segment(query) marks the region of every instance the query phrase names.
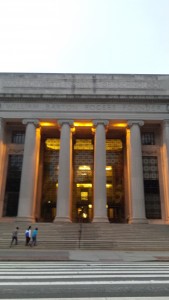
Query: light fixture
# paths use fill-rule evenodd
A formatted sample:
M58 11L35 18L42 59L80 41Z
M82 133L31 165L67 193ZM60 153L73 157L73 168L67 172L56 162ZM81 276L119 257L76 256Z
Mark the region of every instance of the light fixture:
M106 184L106 188L112 188L112 184Z
M77 168L80 170L84 170L82 171L87 170L91 170L91 167L86 165L81 165Z
M50 122L42 122L44 121L40 122L40 126L43 127L49 127L56 126L56 123Z
M74 150L93 150L93 144L91 139L76 139L76 141L74 145Z
M55 150L59 150L60 148L60 139L54 139L50 138L52 139L46 139L45 143L47 148Z
M125 123L115 123L111 125L114 127L119 127L123 128L127 127L127 124Z
M106 166L106 171L112 170L112 166Z
M77 187L90 188L92 188L92 183L77 183L76 186Z
M75 122L72 124L76 127L92 127L93 125L93 123L91 122Z
M87 214L85 213L83 213L82 216L83 218L87 218Z

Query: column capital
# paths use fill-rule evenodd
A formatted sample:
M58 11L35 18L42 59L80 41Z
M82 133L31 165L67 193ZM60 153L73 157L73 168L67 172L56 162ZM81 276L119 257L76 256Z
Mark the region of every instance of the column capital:
M95 127L100 124L101 124L106 127L108 125L109 121L107 120L93 120L94 127Z
M144 121L140 120L129 120L127 123L128 127L130 128L134 125L138 125L140 127L144 125Z
M26 125L30 123L34 124L37 128L39 125L39 120L37 119L23 119L22 122L25 126Z
M72 120L60 119L59 121L58 119L58 123L61 127L63 124L68 124L71 128L73 125L74 120Z

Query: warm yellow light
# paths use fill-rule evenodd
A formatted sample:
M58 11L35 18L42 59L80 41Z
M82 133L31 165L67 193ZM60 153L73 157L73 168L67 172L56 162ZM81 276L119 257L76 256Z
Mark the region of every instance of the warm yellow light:
M92 127L93 125L93 123L91 122L75 122L73 123L75 127Z
M112 170L112 166L106 166L106 171Z
M106 203L106 208L108 208L108 205Z
M55 150L59 150L60 148L60 140L58 139L46 139L45 143L47 148Z
M89 203L88 208L92 208L92 204L90 204Z
M91 170L91 167L90 166L82 165L81 166L80 165L78 169L81 170Z
M40 122L40 126L43 127L47 127L56 126L56 124L51 122Z
M123 146L122 141L119 139L106 139L106 150L109 151L118 151L122 150Z
M90 188L92 187L92 183L77 183L76 185L77 187Z
M75 131L75 127L72 127L71 130L72 133L76 132Z
M111 125L114 127L119 127L123 128L127 127L127 124L125 123L115 123Z
M87 218L87 214L85 213L83 213L82 216L83 218Z
M106 188L112 188L112 184L106 184Z
M76 142L74 146L74 150L93 150L93 146L92 141L91 139L76 139Z

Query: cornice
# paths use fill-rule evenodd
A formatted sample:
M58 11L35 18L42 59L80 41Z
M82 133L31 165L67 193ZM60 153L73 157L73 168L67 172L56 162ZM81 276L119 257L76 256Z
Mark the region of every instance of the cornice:
M136 103L141 101L147 103L161 102L165 103L169 103L169 95L166 96L162 95L105 95L65 95L48 95L26 94L22 95L16 94L0 94L0 101L13 102L17 101L18 102L46 102L47 100L51 101L56 102L60 100L65 101L77 102L91 101L95 100L100 101L106 100L108 102L127 102L132 102L130 103L136 102Z

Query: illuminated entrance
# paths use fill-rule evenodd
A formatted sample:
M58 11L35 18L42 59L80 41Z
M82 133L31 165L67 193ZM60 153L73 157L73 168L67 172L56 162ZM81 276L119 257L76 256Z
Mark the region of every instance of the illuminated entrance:
M71 218L72 222L92 222L94 209L93 194L94 159L94 136L91 134L86 137L82 136L76 134L73 139L72 182L72 209ZM123 168L124 164L123 157L123 142L119 139L111 139L106 139L106 179L107 201L107 214L109 222L117 222L121 223L124 222L124 178L123 174L124 172ZM57 194L58 182L59 162L60 140L56 138L46 138L43 142L42 146L43 168L42 198L41 201L41 220L51 222L54 220L57 212Z
M55 138L48 138L43 142L42 146L43 166L43 179L42 190L41 211L41 215L42 221L47 221L51 222L54 220L56 213L57 189L58 177L59 151L60 147L60 140Z
M74 144L73 157L73 171L74 175L73 186L73 199L72 220L75 222L91 222L93 217L93 177L94 159L93 161L94 154L93 139L76 139Z
M93 139L79 139L79 138L75 140L73 152L73 172L74 176L73 185L73 201L72 218L73 222L92 222L93 216L94 205L93 200L93 183L94 161L94 143ZM123 167L124 163L123 158L123 142L119 139L106 139L106 179L107 201L107 215L110 222L125 222L124 209L124 172Z
M106 182L107 198L107 202L108 218L110 222L123 222L125 221L124 210L124 172L123 168L124 164L123 157L123 144L121 140L119 139L107 139L106 142Z

